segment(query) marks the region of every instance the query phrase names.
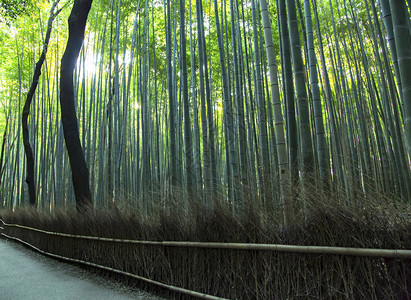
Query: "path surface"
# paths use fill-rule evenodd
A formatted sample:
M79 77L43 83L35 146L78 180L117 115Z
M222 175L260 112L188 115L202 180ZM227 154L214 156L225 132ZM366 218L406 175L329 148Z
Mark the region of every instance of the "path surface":
M0 238L0 300L63 300L67 299L74 300L109 300L148 299L152 300L159 299L146 293L121 286L119 283L112 282L95 275L75 266L45 257L28 249L17 243Z

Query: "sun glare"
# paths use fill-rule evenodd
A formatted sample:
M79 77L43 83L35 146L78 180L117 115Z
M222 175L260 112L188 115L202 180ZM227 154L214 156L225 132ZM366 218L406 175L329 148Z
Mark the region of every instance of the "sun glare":
M135 102L134 104L133 102L133 107L135 110L139 110L141 107L139 103Z
M96 72L97 68L97 57L93 54L88 54L85 59L85 70L86 74L93 74Z

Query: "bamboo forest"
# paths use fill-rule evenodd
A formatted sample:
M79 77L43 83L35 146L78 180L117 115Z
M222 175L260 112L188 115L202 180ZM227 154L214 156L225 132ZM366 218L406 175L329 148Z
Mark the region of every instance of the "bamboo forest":
M99 214L108 211L138 215L138 220L163 224L161 238L142 225L135 238L169 241L230 242L329 246L401 249L410 249L411 206L411 0L212 0L0 0L0 130L1 138L0 175L0 206L8 221L47 228L45 215L76 223L75 211L85 214L98 223ZM320 298L345 298L332 294L332 288L310 290L308 283L280 289L266 287L287 284L278 279L267 279L264 269L276 267L275 263L254 262L250 252L244 259L257 269L249 278L252 288L242 290L235 279L221 292L217 284L198 277L199 287L188 279L187 289L238 299L298 299L295 289ZM402 287L389 290L385 282L379 289L356 289L354 281L367 276L335 282L334 288L349 298L395 299L411 297L411 255L393 271L383 263L363 262L377 274L371 286L392 275ZM337 232L335 237L319 238L319 233L328 230ZM317 279L318 286L331 285L332 279ZM320 265L311 274L307 265L309 276L320 276ZM80 230L66 233L97 235ZM356 275L355 263L345 261ZM151 275L166 283L160 272ZM174 233L163 233L177 223ZM63 227L55 224L55 230L65 232ZM283 265L274 272L281 274L281 268L293 269ZM210 269L199 267L204 276ZM344 230L344 238L337 237Z
M73 74L74 98L80 140L89 178L90 199L97 208L111 201L127 201L147 211L155 205L165 205L174 188L189 198L200 198L208 205L213 205L216 193L236 210L248 199L276 206L293 205L287 196L287 189L308 183L337 194L348 202L357 193L373 190L409 201L411 190L409 147L411 131L406 125L411 116L408 70L411 66L409 31L409 9L403 1L396 6L385 1L303 1L278 1L269 7L266 1L175 2L174 1L96 1L91 8L84 40ZM66 22L70 3L55 3L51 5L45 1L31 8L29 16L22 16L11 24L1 23L1 96L3 137L1 185L3 206L12 207L29 205L29 187L34 188L33 203L42 208L69 206L75 203L70 164L65 144L59 101L60 91L60 63L67 37ZM28 96L35 65L42 51L46 52L29 111L24 120L25 101ZM25 183L28 166L25 159L22 119L28 126L27 141L32 149L34 176Z

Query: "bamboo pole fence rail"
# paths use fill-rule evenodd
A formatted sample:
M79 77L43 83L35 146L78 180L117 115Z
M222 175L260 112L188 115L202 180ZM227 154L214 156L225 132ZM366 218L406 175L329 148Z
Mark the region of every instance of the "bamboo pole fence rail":
M262 251L271 251L295 253L308 254L337 255L359 256L374 257L407 259L411 259L411 249L389 249L367 248L340 247L322 246L306 246L296 245L272 244L231 243L207 242L173 241L152 241L136 240L120 239L68 234L56 232L52 232L25 226L16 224L8 224L0 219L4 227L15 227L27 230L29 230L49 235L88 240L96 240L105 242L124 243L143 245L170 247L182 247L224 249L239 250Z
M142 281L146 283L160 287L166 289L170 291L200 299L215 300L229 300L226 298L218 297L198 292L167 284L144 277L105 266L78 259L75 259L59 255L44 251L34 246L29 243L18 238L7 235L8 234L0 233L4 237L19 242L27 246L44 255L69 262L74 263L85 265L126 276Z

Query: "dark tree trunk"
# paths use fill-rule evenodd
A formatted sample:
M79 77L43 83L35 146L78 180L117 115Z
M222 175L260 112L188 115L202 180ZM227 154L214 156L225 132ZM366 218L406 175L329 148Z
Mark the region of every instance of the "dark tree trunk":
M33 152L30 144L29 137L28 122L28 118L30 111L30 107L35 91L37 87L39 78L41 74L41 69L45 59L50 38L52 27L53 21L57 15L61 11L54 12L59 0L54 2L50 11L50 17L49 17L47 30L43 46L43 50L39 59L36 65L31 84L29 91L26 98L25 104L23 108L22 119L23 142L27 163L27 170L26 183L28 184L29 196L29 202L32 207L36 204L36 195L34 175L34 163Z
M92 0L75 0L73 6L71 13L68 20L69 30L69 35L65 51L62 58L61 63L60 90L60 102L63 128L66 146L68 151L72 173L72 178L76 201L77 210L81 211L92 205L89 183L89 174L79 137L79 131L74 102L73 73L84 38L84 34L87 18L92 4Z
M4 169L3 168L4 155L6 142L7 140L7 133L9 120L9 116L6 117L6 122L5 131L4 131L2 144L0 158L0 188L1 186L1 181Z

